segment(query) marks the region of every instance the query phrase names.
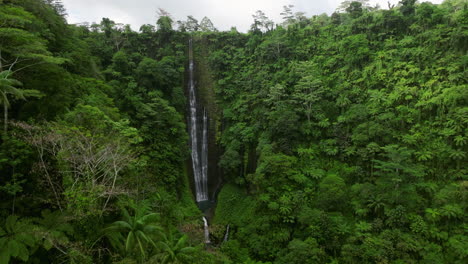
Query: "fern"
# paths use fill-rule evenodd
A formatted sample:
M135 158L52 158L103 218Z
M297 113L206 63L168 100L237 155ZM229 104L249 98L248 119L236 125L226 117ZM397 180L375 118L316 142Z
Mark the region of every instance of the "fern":
M72 234L73 232L72 226L66 221L64 216L62 212L58 211L51 212L50 210L45 210L41 212L42 218L33 219L39 225L37 234L39 239L41 239L42 246L48 251L54 247L62 251L64 251L60 249L61 246L66 247L69 241L67 235L68 234Z
M33 232L38 228L31 223L30 219L20 219L15 215L11 215L7 217L5 222L4 229L0 228L0 263L4 264L8 264L12 258L16 258L23 261L27 261L31 253L31 248L34 248L37 244L38 241Z

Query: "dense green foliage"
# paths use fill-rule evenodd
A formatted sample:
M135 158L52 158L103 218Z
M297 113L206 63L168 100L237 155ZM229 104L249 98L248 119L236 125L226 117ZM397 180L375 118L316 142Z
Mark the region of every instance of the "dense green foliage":
M184 166L188 156L187 135L184 122L185 98L183 94L187 35L169 28L157 31L149 25L142 27L141 33L136 33L129 28L104 18L100 24L76 26L66 24L61 1L39 0L0 0L0 79L1 103L5 112L0 150L0 196L0 263L22 261L37 263L105 263L118 262L127 263L160 262L163 258L166 263L193 263L190 258L206 254L201 247L190 247L201 244L201 214L192 201ZM191 230L190 237L181 233L182 228ZM162 16L158 23L164 22L168 17Z
M60 0L0 0L0 102L3 114L0 153L0 263L399 263L464 263L468 262L467 211L468 35L468 6L464 0L447 0L441 5L405 0L387 10L368 7L365 1L346 1L334 14L307 17L288 6L284 8L282 25L276 25L261 11L256 12L249 33L239 33L236 29L219 33L207 17L199 22L190 16L174 30L171 16L161 9L155 25L142 25L138 32L104 17L99 24L68 25ZM207 85L202 92L206 104L217 120L216 139L222 150L219 165L223 171L224 185L219 194L215 215L211 220L212 245L205 249L200 211L193 200L187 175L188 137L185 124L187 45L189 38L194 38L200 83ZM223 241L227 225L231 228L228 240Z
M402 1L400 5L389 10L371 10L359 2L344 3L347 7L343 13L335 13L330 17L323 15L304 20L300 17L289 17L284 26L271 30L259 22L248 35L231 32L210 34L205 37L209 43L211 67L217 81L218 102L223 110L224 129L219 139L225 150L220 162L230 182L237 184L249 192L249 208L244 208L247 200L228 187L220 193L216 220L221 224L230 223L234 231L231 237L239 242L236 252L247 250L250 258L281 263L463 263L468 260L466 224L467 186L467 110L468 88L467 83L468 9L465 1L447 1L439 6L428 3L415 5L415 1Z

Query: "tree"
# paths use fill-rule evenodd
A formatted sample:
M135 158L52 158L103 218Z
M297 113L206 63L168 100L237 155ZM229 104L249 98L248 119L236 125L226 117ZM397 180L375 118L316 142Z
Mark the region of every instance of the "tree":
M6 136L8 125L8 109L10 106L10 102L9 95L16 99L21 99L25 100L27 96L28 97L39 97L43 94L36 90L30 90L20 89L16 87L23 85L17 80L10 77L13 73L11 70L7 70L0 72L0 103L3 104L4 114L4 126L3 131Z
M158 247L156 238L164 236L162 234L162 228L158 225L160 217L158 213L149 213L149 206L143 202L140 204L130 206L133 212L132 216L126 208L122 208L122 220L116 221L102 231L109 240L114 248L125 256L133 256L142 262L148 258L148 254Z
M155 175L152 182L160 183L172 188L177 188L181 180L182 169L180 165L188 154L186 145L187 135L183 121L182 115L173 107L156 92L148 92L148 101L141 101L136 104L137 111L134 122L138 122L139 132L143 139L143 144L146 154L154 161L147 165L153 175Z
M19 99L24 99L27 97L40 97L41 95L37 90L29 89L21 89L17 88L22 84L17 80L12 78L13 74L44 63L60 64L66 61L62 58L54 57L48 49L47 42L38 32L34 32L34 25L41 23L38 18L21 7L9 4L4 4L0 6L0 76L1 102L4 108L4 133L6 135L8 118L8 109L10 105L9 95Z
M209 18L205 16L201 21L200 23L200 27L201 31L206 32L213 32L217 31L213 24Z
M158 16L161 17L171 17L171 14L166 10L162 8L158 8L157 13Z
M346 9L350 7L353 2L360 3L360 6L363 7L368 7L368 4L369 0L346 0L342 2L337 9L337 11L342 12L346 11ZM353 5L357 6L356 4Z
M405 16L409 16L414 15L415 10L415 6L416 0L403 0L398 3L402 6L400 6L400 12Z
M274 25L273 21L267 17L263 11L259 10L257 10L254 15L251 16L254 18L254 24L252 24L251 29L251 30L255 31L258 30L264 32L266 32L272 30Z
M323 101L323 97L327 90L324 86L320 78L319 70L317 65L313 64L306 63L302 63L297 66L297 70L302 76L295 86L293 97L303 110L306 116L309 123L311 122L313 115L320 116L320 109L319 102Z
M340 176L330 174L322 179L319 185L318 205L325 210L329 210L333 211L334 210L339 211L346 206L347 196L346 186L344 181Z
M349 6L346 8L346 12L350 14L351 18L355 19L361 16L362 16L363 10L363 6L361 2L354 1L352 2L351 2Z
M410 206L415 205L417 200L420 199L417 193L416 193L414 184L418 182L425 174L424 169L421 165L412 163L410 158L414 151L407 148L396 145L389 145L382 147L385 152L381 155L387 159L383 160L375 160L376 163L375 168L377 169L376 173L379 177L376 183L384 197L386 202L393 205L403 205L409 208Z
M168 236L164 236L163 240L157 242L158 246L162 252L160 254L156 255L154 259L159 261L157 263L168 264L172 263L175 264L193 263L193 259L191 259L192 254L195 252L195 248L189 246L187 242L188 236L184 235L179 236L172 233L171 232Z
M317 241L313 238L310 237L303 241L299 239L295 239L289 242L287 249L287 254L286 252L282 253L285 254L279 258L279 263L301 263L308 264L321 263L325 261L326 255L323 249L319 247Z
M173 24L173 20L170 13L169 14L166 10L159 8L157 13L158 15L158 19L156 23L157 27L159 31L168 32L173 30L172 26Z
M140 29L139 29L142 34L151 34L155 32L156 32L156 30L155 26L149 24L145 24L141 26Z
M185 23L185 29L189 32L195 32L199 30L200 29L200 25L198 24L198 20L196 19L192 16L188 16L187 19L187 21Z
M47 123L43 126L31 126L25 123L18 123L17 126L23 129L26 133L25 139L36 148L39 159L38 166L54 197L56 205L61 209L66 208L72 209L75 216L82 217L89 215L102 215L112 198L125 192L119 186L117 180L122 176L122 172L132 163L133 157L130 146L141 141L135 128L130 127L128 120L113 121L98 108L87 105L78 105L75 110L68 113L62 122ZM55 168L49 165L48 157L61 164L60 168Z
M47 42L29 29L36 23L40 23L34 15L26 11L20 7L5 4L0 7L0 72L7 69L11 71L17 72L26 68L34 66L41 63L54 63L59 64L64 62L62 58L53 57L51 53L47 50ZM20 69L14 68L20 64Z
M102 20L100 24L99 25L101 31L104 32L105 38L106 36L106 41L108 44L113 46L115 51L120 51L120 49L124 46L127 41L127 36L126 36L130 29L129 25L124 25L120 23L116 23L115 21L111 20L108 18L102 18Z
M287 27L295 22L295 17L293 13L292 8L295 6L293 5L287 5L283 6L283 11L279 14L282 16L283 22L283 26L287 28Z
M47 4L51 6L57 14L63 17L67 16L67 13L62 0L44 0Z

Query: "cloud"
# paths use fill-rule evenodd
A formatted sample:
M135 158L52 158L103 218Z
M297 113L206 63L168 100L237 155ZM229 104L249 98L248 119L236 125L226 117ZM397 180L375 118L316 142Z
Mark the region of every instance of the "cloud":
M284 5L293 4L296 11L303 11L309 16L325 13L330 14L338 7L342 0L198 0L196 1L190 0L87 0L62 0L69 14L68 19L69 23L92 22L100 22L103 17L107 17L119 23L130 24L134 30L138 30L142 24L155 24L157 17L157 9L162 8L171 13L175 20L185 20L189 14L200 20L205 16L209 17L217 28L221 30L229 30L232 26L236 26L240 31L247 31L250 27L253 21L252 15L256 10L260 10L264 11L266 15L277 23L281 22L281 18L280 14ZM373 6L377 3L383 8L387 7L387 0L372 0L368 2ZM396 4L400 0L390 0L391 4ZM439 3L443 0L433 0L432 3Z

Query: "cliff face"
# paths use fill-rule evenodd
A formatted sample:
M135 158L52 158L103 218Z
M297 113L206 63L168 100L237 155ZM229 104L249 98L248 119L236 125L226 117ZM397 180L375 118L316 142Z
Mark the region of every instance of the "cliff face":
M221 118L221 112L216 102L215 87L208 64L208 51L205 47L203 38L193 38L193 45L194 71L194 77L197 94L198 105L199 109L203 109L207 110L208 120L208 185L209 199L213 201L216 199L216 192L220 189L222 182L222 171L218 166L221 149L217 142L217 137L221 126L220 122ZM188 170L191 172L190 179L193 191L193 171L190 160L187 164ZM188 95L188 90L186 87L186 95ZM203 111L198 112L203 113Z

